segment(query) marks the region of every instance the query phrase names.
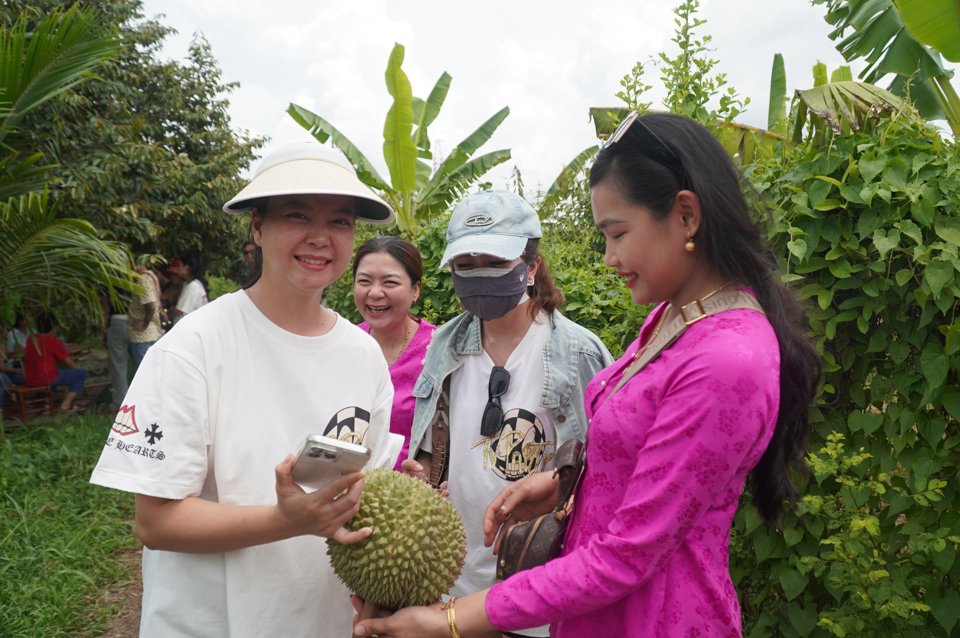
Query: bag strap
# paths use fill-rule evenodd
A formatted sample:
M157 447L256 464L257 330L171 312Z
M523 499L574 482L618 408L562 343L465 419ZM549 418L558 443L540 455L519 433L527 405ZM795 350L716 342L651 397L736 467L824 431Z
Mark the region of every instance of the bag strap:
M555 465L554 474L559 476L558 499L557 509L561 509L575 491L579 473L583 460L584 445L582 441L573 439L566 442L559 448L554 458Z
M681 336L684 331L691 325L709 316L732 309L752 309L764 314L763 310L755 298L739 290L734 290L710 295L706 298L694 301L680 308L680 313L659 330L637 360L626 371L608 397L615 393L631 378L657 357L664 350ZM669 312L669 306L664 309L664 313Z
M436 490L447 479L448 471L449 433L449 375L442 383L435 412L431 423L432 457L429 482Z

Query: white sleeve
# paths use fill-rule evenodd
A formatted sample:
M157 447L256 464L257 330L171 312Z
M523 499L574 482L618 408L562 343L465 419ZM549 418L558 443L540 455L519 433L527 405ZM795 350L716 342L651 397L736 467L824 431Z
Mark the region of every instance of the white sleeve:
M209 423L207 396L207 381L199 368L179 355L154 345L147 353L115 418L98 463L91 476L91 483L130 492L163 498L180 499L201 494L208 471Z

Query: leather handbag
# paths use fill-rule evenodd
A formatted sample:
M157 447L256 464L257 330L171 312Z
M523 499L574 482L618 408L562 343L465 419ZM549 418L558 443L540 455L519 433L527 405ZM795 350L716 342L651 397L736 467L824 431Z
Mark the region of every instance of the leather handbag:
M531 520L514 524L507 528L498 551L497 578L503 580L520 571L544 564L561 554L566 531L576 492L585 471L584 444L579 441L568 441L560 447L555 458L555 474L559 474L558 503L554 511ZM633 376L641 370L677 339L690 325L713 314L733 309L753 309L763 314L762 308L754 298L740 291L722 292L725 286L679 309L681 313L669 323L658 326L646 345L636 353L634 363L627 368L611 394L615 393Z
M561 554L569 516L572 511L575 494L584 472L583 441L571 440L563 444L556 454L554 474L559 476L558 501L554 511L531 520L511 525L506 531L498 551L497 578L502 580L520 571L541 565Z

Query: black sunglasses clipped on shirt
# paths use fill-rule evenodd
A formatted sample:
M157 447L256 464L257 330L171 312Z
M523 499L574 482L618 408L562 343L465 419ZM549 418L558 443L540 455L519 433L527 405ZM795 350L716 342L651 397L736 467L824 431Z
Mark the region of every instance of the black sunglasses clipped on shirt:
M481 421L481 435L485 437L491 437L499 431L502 425L503 413L501 398L509 389L510 373L503 366L494 366L491 371L488 386L488 402L484 410Z
M602 148L607 149L618 143L636 123L636 132L642 144L643 153L670 170L680 182L681 188L689 189L690 185L685 168L679 157L658 135L643 122L639 111L632 111L620 124L614 132L604 143Z

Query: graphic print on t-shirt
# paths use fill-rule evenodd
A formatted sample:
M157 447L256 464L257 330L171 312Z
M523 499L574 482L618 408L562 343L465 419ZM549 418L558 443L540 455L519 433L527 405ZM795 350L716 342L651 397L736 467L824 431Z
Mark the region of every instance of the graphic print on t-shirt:
M554 456L553 450L555 442L547 440L544 426L535 414L525 409L515 408L506 412L499 431L491 437L484 437L472 445L471 449L481 447L484 455L483 464L484 469L492 469L497 476L507 481L516 481L534 472L541 471Z
M355 405L339 410L329 421L323 433L327 437L358 445L363 445L370 423L370 412Z
M116 415L111 430L122 436L127 436L139 432L135 417L135 405L122 405Z

